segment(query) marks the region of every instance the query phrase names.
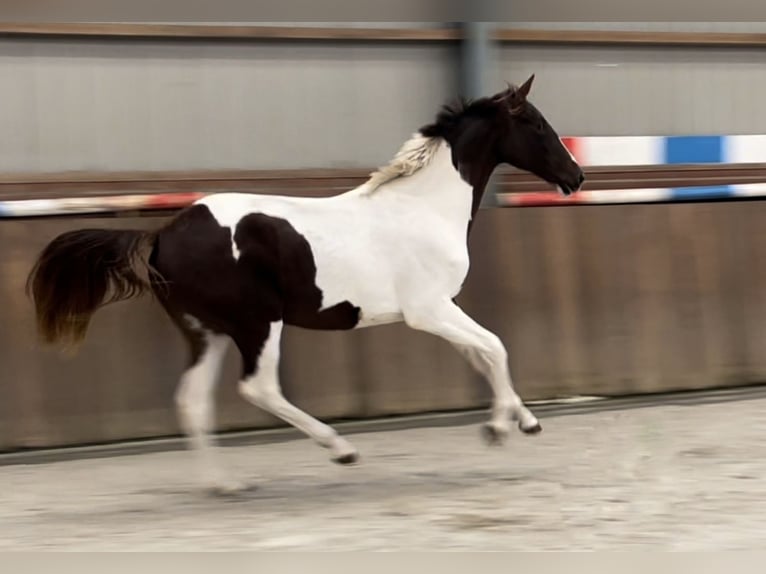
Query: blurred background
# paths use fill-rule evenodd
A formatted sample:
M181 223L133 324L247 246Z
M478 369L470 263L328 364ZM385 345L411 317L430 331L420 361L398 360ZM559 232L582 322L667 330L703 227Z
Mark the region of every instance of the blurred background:
M148 298L101 309L78 356L64 358L38 344L24 283L35 256L57 233L86 226L155 228L200 193L234 190L299 195L334 195L359 184L372 169L387 162L405 140L456 95L488 95L537 74L531 97L584 166L588 179L584 193L565 203L534 177L504 167L493 178L493 192L477 219L470 241L473 265L459 304L506 343L515 384L525 400L739 386L766 381L766 208L766 112L764 108L766 23L558 23L242 22L210 24L0 24L0 405L0 451L178 435L173 395L186 361L186 346L157 304ZM489 388L446 342L396 324L352 333L318 333L288 329L283 343L282 381L286 397L314 415L328 421L479 408L489 405ZM219 389L218 430L256 429L284 425L241 400L235 391L240 358L232 351Z

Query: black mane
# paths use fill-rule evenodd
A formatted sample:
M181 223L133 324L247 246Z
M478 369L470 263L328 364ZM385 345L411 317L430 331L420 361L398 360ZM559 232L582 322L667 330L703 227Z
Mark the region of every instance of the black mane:
M442 106L436 117L435 121L422 127L419 131L424 137L440 137L447 140L464 118L470 117L481 118L490 117L497 113L499 104L491 98L486 97L475 99L460 97L455 100Z

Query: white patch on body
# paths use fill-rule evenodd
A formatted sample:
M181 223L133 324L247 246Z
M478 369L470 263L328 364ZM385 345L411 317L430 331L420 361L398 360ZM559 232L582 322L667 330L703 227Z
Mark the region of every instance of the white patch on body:
M451 297L457 295L467 274L469 264L466 236L473 198L472 187L464 181L452 164L450 149L445 141L438 139L421 141L421 146L404 146L398 157L361 186L348 192L328 198L287 197L239 193L220 193L203 198L197 202L207 206L219 224L234 230L241 219L252 212L286 219L310 244L317 270L316 284L323 294L322 309L347 301L362 309L359 327L401 321L403 309L420 298L446 294ZM403 175L411 169L413 157L423 166L409 175ZM233 245L233 257L240 255Z

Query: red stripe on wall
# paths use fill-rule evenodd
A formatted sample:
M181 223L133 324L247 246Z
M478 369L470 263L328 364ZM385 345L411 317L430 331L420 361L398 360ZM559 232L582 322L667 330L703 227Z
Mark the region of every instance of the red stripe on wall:
M191 204L198 199L202 198L206 194L195 192L188 193L182 193L160 194L147 197L146 204L146 208L180 208Z
M580 165L585 163L583 155L584 149L580 142L580 138L576 137L563 137L561 139L564 144L574 156L576 160Z
M583 201L582 195L576 194L565 197L557 193L543 192L521 193L504 194L499 200L502 205L517 206L536 206L559 205L577 204Z

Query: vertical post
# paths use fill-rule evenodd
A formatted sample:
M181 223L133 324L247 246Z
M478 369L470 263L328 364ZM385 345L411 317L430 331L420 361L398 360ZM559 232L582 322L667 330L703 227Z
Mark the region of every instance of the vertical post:
M476 98L488 95L490 72L490 67L492 63L491 50L492 45L490 31L491 22L462 22L463 38L461 48L460 77L460 88L464 96L471 98ZM482 208L496 205L495 186L490 182L487 186L481 204Z
M460 89L464 97L476 98L488 95L490 80L490 66L492 62L490 55L491 43L489 22L461 22L462 36L459 71L460 75ZM484 209L496 206L497 202L495 187L491 181L487 184L479 209ZM491 396L487 394L487 390L481 376L475 370L471 376L476 383L474 387L475 397L482 401L489 401ZM467 13L480 17L482 10L486 8L487 0L465 0ZM480 249L479 244L473 247Z

